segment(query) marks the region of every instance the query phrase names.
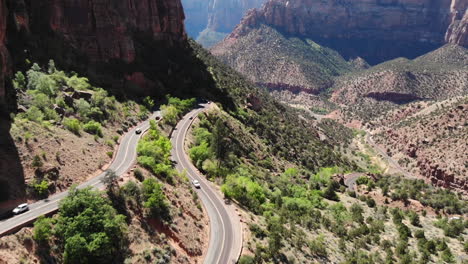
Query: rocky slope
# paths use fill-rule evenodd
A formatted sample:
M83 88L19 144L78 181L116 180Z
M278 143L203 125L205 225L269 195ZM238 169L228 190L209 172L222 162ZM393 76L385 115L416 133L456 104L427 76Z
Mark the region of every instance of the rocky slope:
M452 1L452 5L451 12L452 21L447 32L445 37L447 42L464 46L468 46L468 1L459 0L457 1Z
M348 72L353 71L354 67L333 50L321 46L309 39L287 37L273 28L264 25L253 29L246 35L230 45L228 52L220 45L215 47L211 50L214 55L246 76L252 81L263 86L267 87L271 90L289 90L296 93L301 91L316 94L325 89L333 86L335 77Z
M415 174L425 177L435 185L468 192L468 173L466 167L467 139L467 128L466 117L468 113L468 98L464 96L437 103L415 103L389 113L385 116L372 123L376 130L376 139L394 159L399 161L400 165L405 166Z
M419 100L441 100L457 96L468 94L468 49L454 45L447 45L437 50L412 60L398 59L381 64L364 71L344 76L339 78L332 89L331 101L348 107L348 113L352 112L357 115L359 119L369 120L395 106Z
M248 9L260 7L266 0L184 0L182 1L187 18L186 25L188 34L199 41L203 45L209 47L221 40L234 29L236 25L240 22L245 13Z
M141 72L142 66L138 67L138 62L141 55L140 43L143 38L170 46L186 39L184 27L184 12L180 1L166 0L134 1L130 0L108 1L71 1L60 0L54 1L0 0L0 68L1 76L10 71L6 66L9 62L8 50L15 55L13 59L15 64L24 63L25 59L37 58L54 59L62 65L68 65L83 69L95 68L89 71L100 72L99 66L112 61L126 68L120 70L120 75L114 81L114 86L124 86L129 83L145 86L147 92L156 86L153 82L148 81ZM0 98L4 97L5 92L3 80L0 84Z
M403 56L410 58L414 58L442 45L447 41L464 45L468 34L466 30L466 19L461 19L465 13L468 2L467 0L445 0L441 1L421 0L391 0L386 1L374 0L317 1L311 0L290 1L284 0L270 0L260 9L251 11L225 42L229 43L233 42L249 33L251 29L263 24L272 26L286 34L311 38L319 43L338 51L346 58L362 57L372 64Z

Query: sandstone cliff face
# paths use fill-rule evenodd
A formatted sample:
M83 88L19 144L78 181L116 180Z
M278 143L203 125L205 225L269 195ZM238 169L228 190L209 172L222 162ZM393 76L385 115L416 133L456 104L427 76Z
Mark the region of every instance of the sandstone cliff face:
M446 34L445 38L446 42L468 47L468 1L460 0L452 0L451 14L452 18L450 26Z
M309 37L341 52L344 57L363 57L372 63L376 63L400 56L415 57L444 44L446 36L452 42L463 44L467 33L461 18L465 12L468 0L341 0L329 0L325 1L303 0L290 1L286 0L269 0L261 10L250 11L240 24L231 35L231 39L236 39L246 34L252 28L264 23L274 27L288 34L303 36ZM449 27L453 33L447 34Z
M141 1L131 0L79 1L53 0L46 11L50 12L48 19L50 27L53 31L62 35L75 46L90 56L91 60L104 61L115 58L129 62L133 62L135 58L135 49L132 37L134 31L144 32L151 35L155 39L172 41L186 38L183 24L184 14L180 1L166 0L151 0ZM31 11L34 13L35 4L40 10L39 1L34 1ZM39 18L40 14L34 14L34 18Z
M188 34L196 39L202 31L207 30L211 32L215 32L227 34L231 32L241 20L245 13L248 9L261 7L259 6L267 0L182 0L187 18L186 23Z
M3 99L5 96L4 78L7 72L8 54L8 53L5 46L6 26L6 16L7 12L5 2L4 0L0 0L0 106L2 103Z
M76 56L67 60L73 65L73 60L79 59L84 61L81 67L87 70L92 64L107 63L116 60L125 64L135 63L138 48L136 42L137 35L153 41L165 43L169 46L187 41L184 26L184 13L180 0L146 0L142 1L132 0L49 0L0 0L0 98L4 98L5 94L4 83L2 76L10 71L10 67L5 67L9 62L8 49L15 54L12 63L17 62L29 57L35 52L54 59L66 59L56 57L64 56L75 52ZM133 72L126 72L127 80L131 78L138 69ZM29 53L23 55L23 49Z

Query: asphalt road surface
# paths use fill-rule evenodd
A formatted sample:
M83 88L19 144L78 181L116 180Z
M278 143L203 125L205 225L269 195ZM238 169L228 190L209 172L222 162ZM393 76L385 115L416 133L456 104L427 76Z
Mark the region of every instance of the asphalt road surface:
M186 134L191 125L194 118L205 109L207 105L200 105L203 107L194 110L187 114L178 124L173 132L171 140L173 145L172 158L177 164L176 166L179 171L185 171L190 181L195 179L200 182L201 188L196 190L199 197L208 213L210 221L210 238L208 250L205 255L204 264L227 264L236 263L241 251L242 243L242 227L239 219L231 205L226 205L220 193L213 184L207 181L192 164L186 154L184 147Z
M415 178L415 176L404 169L394 160L379 146L377 145L373 139L372 135L368 132L366 130L366 140L383 158L383 159L387 161L387 163L404 176L408 178Z
M136 134L135 131L139 127L143 132L149 129L149 120L153 119L157 116L162 116L159 111L153 114L148 120L131 129L125 134L121 140L117 154L108 169L115 171L118 176L120 176L130 169L133 165L137 157L136 148L138 142L142 134ZM5 220L0 221L0 236L25 225L32 222L40 216L55 212L58 208L60 201L68 195L68 191L67 191L53 195L48 198L29 205L29 211ZM100 189L104 187L101 181L106 172L103 173L78 186L78 188L94 187Z

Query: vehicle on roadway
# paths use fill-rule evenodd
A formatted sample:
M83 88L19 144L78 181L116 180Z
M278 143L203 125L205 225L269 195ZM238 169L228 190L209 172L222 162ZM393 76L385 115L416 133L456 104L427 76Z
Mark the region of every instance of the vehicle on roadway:
M160 116L156 116L155 119L157 121L158 121L162 118Z
M191 120L193 120L193 117L188 118Z
M141 134L142 132L143 131L139 128L138 127L135 131L136 134Z
M195 188L200 189L201 187L201 186L198 180L193 180L192 183L193 184Z
M27 203L22 203L24 204L21 204L14 209L12 210L14 211L12 211L14 215L17 215L25 212L29 210L29 207Z

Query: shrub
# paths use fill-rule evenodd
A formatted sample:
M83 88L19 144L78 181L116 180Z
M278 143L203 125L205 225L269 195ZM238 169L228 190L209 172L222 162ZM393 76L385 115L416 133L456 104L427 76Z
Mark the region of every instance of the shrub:
M40 109L35 106L33 106L27 110L25 114L25 117L29 120L35 122L40 122L43 120L44 116Z
M85 132L92 134L97 135L102 138L103 136L103 134L101 124L95 121L90 121L84 125L83 128Z
M43 166L43 162L40 156L39 155L35 155L33 158L33 160L31 165L36 168L39 168Z
M139 168L135 169L134 174L135 178L139 180L139 181L143 181L144 180L144 176L143 172L139 169L137 169Z
M37 195L40 195L38 196L43 197L47 195L49 191L49 182L45 179L41 181L41 182L33 184L33 187Z
M242 255L244 256L240 256L242 257L240 258L238 263L241 264L252 264L256 263L254 257L246 255Z
M308 243L309 247L310 250L312 255L322 257L326 257L327 255L327 247L325 243L325 239L323 235L319 235L316 239L312 240Z
M142 191L144 199L144 206L150 210L150 216L163 219L164 220L170 220L169 207L166 197L162 190L162 185L158 183L154 178L150 178L143 181Z
M52 220L51 218L47 218L43 216L41 216L35 221L34 225L33 236L34 240L38 242L40 244L46 244L49 240L52 235Z
M66 129L70 131L75 134L75 135L80 136L81 124L79 120L74 118L65 118L63 122L64 125Z
M420 222L419 215L413 211L410 211L409 215L410 223L414 226L420 226Z

